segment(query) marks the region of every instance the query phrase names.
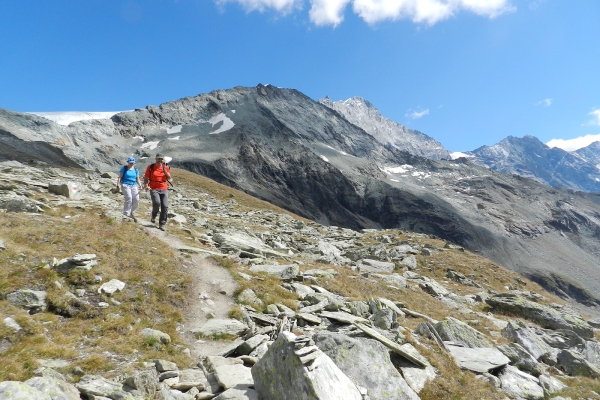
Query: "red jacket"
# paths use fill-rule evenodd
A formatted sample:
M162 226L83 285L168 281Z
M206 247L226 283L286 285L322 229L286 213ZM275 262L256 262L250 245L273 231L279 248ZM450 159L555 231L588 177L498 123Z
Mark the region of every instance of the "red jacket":
M162 167L155 164L152 164L147 167L144 177L149 179L150 188L160 190L168 190L168 186L167 179L166 175L164 171L168 172L170 174L170 167L163 164Z

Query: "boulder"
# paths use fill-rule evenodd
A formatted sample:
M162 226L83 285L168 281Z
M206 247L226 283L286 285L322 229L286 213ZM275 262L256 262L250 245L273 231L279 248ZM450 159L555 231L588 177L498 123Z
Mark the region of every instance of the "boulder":
M492 347L490 348L470 348L455 346L450 344L446 344L446 347L454 359L457 365L464 369L479 373L484 373L509 363L510 359L497 349Z
M156 384L158 381L158 373L155 367L136 371L133 375L129 376L125 381L125 385L129 386L129 387L139 391L146 397L153 398L156 393Z
M269 335L259 334L249 339L244 342L237 348L237 352L241 355L248 355L261 344L269 340Z
M434 297L441 297L446 296L451 293L443 286L436 281L432 279L426 277L422 277L422 281L419 282L419 287L427 293Z
M69 199L76 200L81 199L81 187L80 183L68 181L64 182L54 181L49 183L48 187L48 191L55 194L64 196Z
M518 368L523 371L537 373L539 374L540 367L540 363L520 345L517 343L511 343L503 345L497 347L503 354L509 358L512 365Z
M41 391L22 382L10 381L0 382L0 399L21 400L52 400L49 394L41 392Z
M23 382L27 385L37 389L41 392L49 395L52 400L80 400L80 393L77 388L63 379L59 379L55 377L44 376L42 377L35 377Z
M530 354L537 360L552 358L553 350L544 340L537 335L533 329L526 326L523 322L517 320L515 321L510 321L506 327L501 331L502 336L519 344Z
M42 212L45 207L47 207L44 203L38 202L25 196L17 194L13 192L9 192L8 194L0 194L0 210L6 210L7 212L26 213L24 212L34 213L38 213Z
M204 390L208 386L208 382L206 377L203 371L199 369L185 369L178 372L179 382L171 386L173 388L185 392L193 388L197 388L199 390Z
M110 296L119 291L123 290L125 286L125 283L121 281L116 279L113 279L108 282L107 282L100 286L99 290L98 288L98 293L102 294L102 293L106 294Z
M148 340L155 341L163 344L167 344L171 343L171 338L168 334L161 331L149 328L144 328L140 333L142 336Z
M391 285L395 286L399 288L405 288L407 283L407 279L398 274L394 273L389 275L375 273L371 275L374 276L378 278Z
M233 388L225 391L216 397L213 398L213 400L259 400L258 394L255 390L248 388L238 389L240 388Z
M589 362L594 365L600 368L600 343L593 341L586 341L584 345L581 353L584 358Z
M391 360L389 350L382 344L375 340L367 338L353 338L339 333L319 332L313 338L315 345L331 358L336 365L357 385L366 388L370 399L418 399L417 395L397 370Z
M15 292L11 293L6 296L6 300L14 306L19 307L26 309L31 313L36 313L45 310L47 306L46 300L47 292L45 291L38 291L26 289L22 289Z
M280 265L261 265L260 264L251 266L249 270L254 273L263 272L276 277L283 280L287 280L295 278L296 276L300 274L300 270L298 264Z
M538 379L540 384L543 389L545 396L549 397L564 389L568 388L564 383L557 379L551 376L546 374L541 374Z
M321 400L361 400L362 396L355 385L334 363L329 357L315 346L310 346L308 338L295 335L284 330L270 347L266 354L254 365L251 372L254 380L255 389L262 398L268 399Z
M417 267L417 261L415 256L413 255L401 259L400 264L405 266L409 268L411 270L415 270Z
M96 396L101 396L113 398L116 392L122 392L122 384L107 379L101 376L95 375L84 375L81 379L75 386L82 394L89 396L91 395Z
M242 304L246 304L251 306L254 307L261 307L264 305L263 301L259 299L253 290L249 288L247 288L240 293L237 298L238 302Z
M198 329L192 331L197 337L202 336L206 337L211 336L229 335L236 336L242 335L244 333L249 329L244 323L234 319L210 319Z
M226 390L232 388L250 387L254 385L251 369L241 364L237 364L233 365L223 365L216 367L214 372L218 382L221 387Z
M428 365L424 367L413 364L395 353L390 353L390 357L394 365L401 370L403 378L414 391L418 393L424 388L427 382L436 378L437 374L435 369L428 362ZM406 352L411 353L416 357L420 355L416 349L409 343L405 343L402 347Z
M519 370L518 368L508 365L498 374L501 384L501 390L513 398L532 400L544 400L544 392L539 383L538 379Z
M510 293L504 293L495 295L486 299L486 303L498 310L516 315L520 317L525 318L537 323L544 328L555 329L566 329L574 331L580 336L584 338L594 338L593 329L581 316L571 312L561 312L551 307L523 299L517 295Z
M374 260L368 259L361 259L357 266L359 272L372 272L379 273L386 272L390 273L394 271L395 265L394 263Z
M566 349L560 351L557 356L557 368L572 376L584 376L596 379L600 378L600 369L586 360L582 355Z
M493 347L491 343L487 340L483 334L468 325L467 324L452 317L448 317L443 321L441 321L434 325L434 327L443 341L448 341L459 344L465 347L474 348L478 348Z

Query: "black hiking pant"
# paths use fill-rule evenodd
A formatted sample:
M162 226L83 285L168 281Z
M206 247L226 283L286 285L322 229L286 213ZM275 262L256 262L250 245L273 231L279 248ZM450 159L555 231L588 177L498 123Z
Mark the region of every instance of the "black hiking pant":
M168 205L168 190L161 190L151 189L150 194L152 202L152 218L154 219L158 214L160 209L159 225L165 225L167 221Z

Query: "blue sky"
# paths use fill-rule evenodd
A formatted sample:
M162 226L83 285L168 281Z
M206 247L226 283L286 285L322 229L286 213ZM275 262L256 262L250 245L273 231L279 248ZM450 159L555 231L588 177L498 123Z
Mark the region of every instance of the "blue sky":
M432 136L452 151L465 151L496 143L507 136L533 135L546 142L600 134L600 0L375 0L40 0L0 1L0 107L18 111L115 111L139 108L217 89L265 84L297 89L316 100L327 95L334 101L359 96L369 100L386 117Z

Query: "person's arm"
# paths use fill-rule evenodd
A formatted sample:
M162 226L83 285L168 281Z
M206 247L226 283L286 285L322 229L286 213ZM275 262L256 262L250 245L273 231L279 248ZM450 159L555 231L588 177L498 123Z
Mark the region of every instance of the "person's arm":
M167 180L170 180L171 178L170 167L167 166L165 169L165 175Z
M150 181L149 176L149 172L147 167L144 177L144 190L148 190L150 189L149 184Z
M116 185L118 190L120 187L123 176L123 171L122 173L120 169L118 180L117 178L117 183Z
M136 177L137 183L139 188L142 189L143 187L141 182L139 172Z

